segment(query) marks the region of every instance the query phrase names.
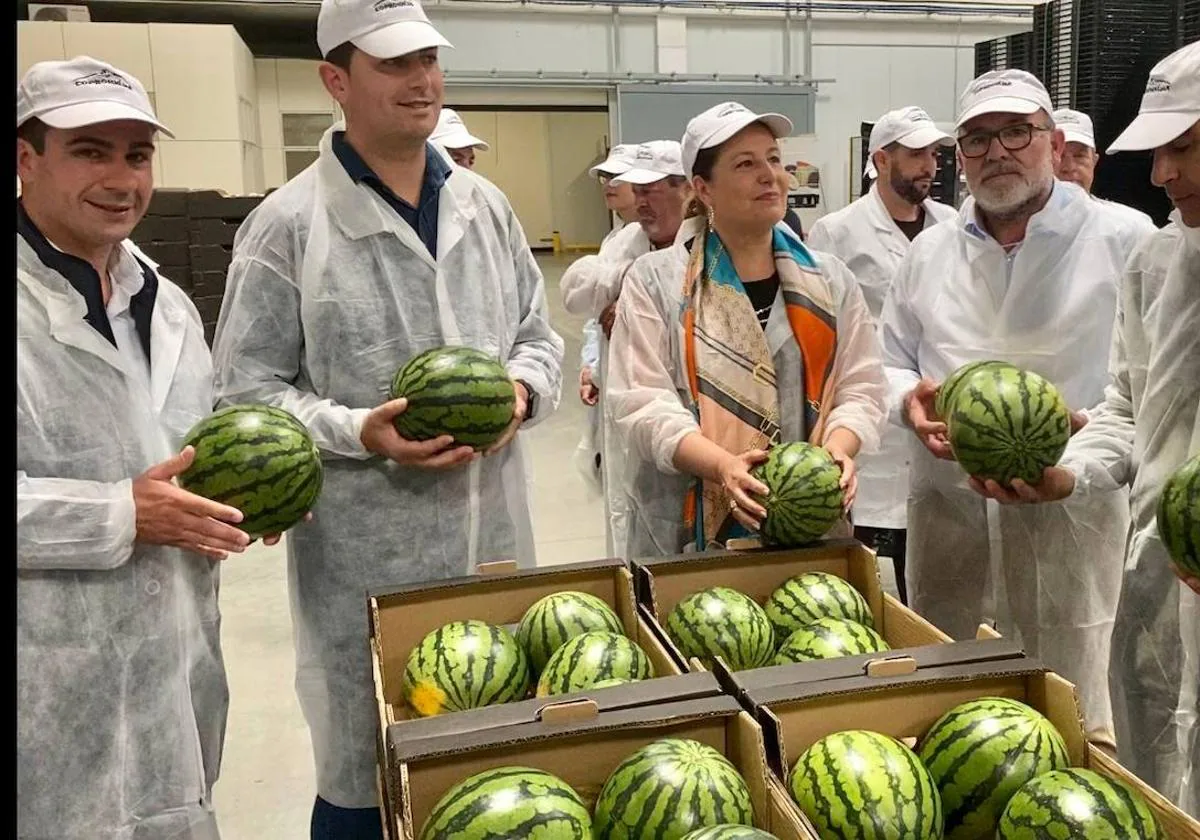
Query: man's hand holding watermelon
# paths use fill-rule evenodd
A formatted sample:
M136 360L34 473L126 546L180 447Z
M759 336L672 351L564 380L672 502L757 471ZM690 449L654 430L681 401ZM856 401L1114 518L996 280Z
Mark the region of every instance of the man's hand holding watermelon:
M395 427L395 418L406 410L408 402L404 397L386 402L372 410L365 418L360 436L361 441L367 450L402 465L431 470L450 470L470 463L478 455L470 446L456 446L453 437L445 435L425 441L410 441L401 436Z

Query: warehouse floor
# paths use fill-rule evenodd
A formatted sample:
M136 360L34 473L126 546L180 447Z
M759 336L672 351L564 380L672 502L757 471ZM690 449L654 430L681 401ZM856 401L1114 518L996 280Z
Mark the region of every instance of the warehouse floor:
M285 555L282 544L269 549L256 544L244 555L224 563L221 586L222 638L231 696L221 775L214 794L223 840L258 840L265 837L287 839L308 837L308 822L315 789L309 734L294 692L294 662ZM541 257L553 325L566 342L563 396L557 412L529 433L535 481L533 514L539 564L545 565L604 557L605 544L601 499L589 490L571 460L584 426L585 408L578 399L577 384L582 319L563 311L557 283L571 258ZM896 594L889 563L880 564L886 590Z

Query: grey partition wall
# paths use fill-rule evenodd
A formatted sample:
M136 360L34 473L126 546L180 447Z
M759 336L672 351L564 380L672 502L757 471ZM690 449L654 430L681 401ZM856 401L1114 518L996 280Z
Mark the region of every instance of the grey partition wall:
M632 143L658 139L681 139L688 120L702 111L721 102L734 100L757 112L776 112L784 114L794 122L796 134L814 133L814 95L807 85L786 86L713 85L696 83L647 85L618 85L617 90L617 142Z

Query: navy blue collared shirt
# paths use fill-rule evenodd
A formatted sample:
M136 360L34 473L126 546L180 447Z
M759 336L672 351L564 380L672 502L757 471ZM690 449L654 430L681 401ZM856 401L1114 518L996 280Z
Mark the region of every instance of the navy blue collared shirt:
M435 259L437 254L438 219L440 191L453 169L430 143L426 143L426 163L418 202L415 207L394 193L379 177L345 139L344 132L334 132L332 139L332 150L351 179L357 183L365 183L372 187L413 229Z

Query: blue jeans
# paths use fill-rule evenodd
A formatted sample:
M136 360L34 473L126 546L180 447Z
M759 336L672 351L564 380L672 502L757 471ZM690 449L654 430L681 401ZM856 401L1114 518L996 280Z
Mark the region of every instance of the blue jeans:
M376 808L354 809L340 808L329 803L318 796L313 807L311 823L311 840L382 840L383 836L380 809Z

